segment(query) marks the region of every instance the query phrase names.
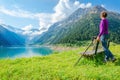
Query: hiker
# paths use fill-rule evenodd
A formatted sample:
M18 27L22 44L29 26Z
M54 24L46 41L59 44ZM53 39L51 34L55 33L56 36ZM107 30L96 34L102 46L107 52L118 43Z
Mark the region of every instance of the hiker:
M110 58L112 62L116 61L116 59L108 48L107 44L108 36L108 20L106 19L107 15L107 12L103 11L103 13L102 11L100 15L101 21L99 27L99 34L97 38L97 41L101 41L105 54L105 57L104 62L110 61L109 60Z

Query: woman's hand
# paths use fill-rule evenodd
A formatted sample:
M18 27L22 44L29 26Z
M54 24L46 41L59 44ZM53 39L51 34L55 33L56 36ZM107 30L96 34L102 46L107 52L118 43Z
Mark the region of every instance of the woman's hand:
M100 37L98 35L97 40L98 41L100 41Z

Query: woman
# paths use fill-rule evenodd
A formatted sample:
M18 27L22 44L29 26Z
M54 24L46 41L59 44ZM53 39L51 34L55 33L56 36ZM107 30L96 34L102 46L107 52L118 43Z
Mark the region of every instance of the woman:
M107 44L108 36L108 20L106 19L107 15L107 12L103 11L102 13L101 11L100 18L101 16L101 21L99 27L99 34L97 38L97 41L100 41L101 40L103 48L105 53L105 57L104 61L106 62L110 60L110 58L112 62L116 61L116 59L108 48Z

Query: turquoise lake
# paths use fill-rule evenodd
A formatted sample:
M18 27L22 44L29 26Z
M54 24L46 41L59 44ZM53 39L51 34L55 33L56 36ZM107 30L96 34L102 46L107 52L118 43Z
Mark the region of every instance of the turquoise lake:
M17 58L28 57L39 56L43 56L51 54L53 52L50 48L46 47L0 47L0 59L5 58Z

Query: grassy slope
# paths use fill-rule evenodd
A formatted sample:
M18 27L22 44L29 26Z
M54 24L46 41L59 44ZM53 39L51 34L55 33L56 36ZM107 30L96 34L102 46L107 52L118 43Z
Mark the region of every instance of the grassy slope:
M76 54L79 52L84 50L85 49L81 48L77 50L72 50L59 53L61 54L55 53L49 56L41 57L25 58L12 60L10 59L0 60L0 79L3 80L89 80L93 79L100 80L119 80L120 78L120 53L119 48L120 50L120 45L112 45L110 48L113 53L114 53L118 60L114 63L110 62L106 64L102 63L102 61L101 59L103 55L100 55L95 58L99 58L97 62L96 59L90 59L82 58L82 59L77 66L73 67L74 64L79 57L80 55Z

